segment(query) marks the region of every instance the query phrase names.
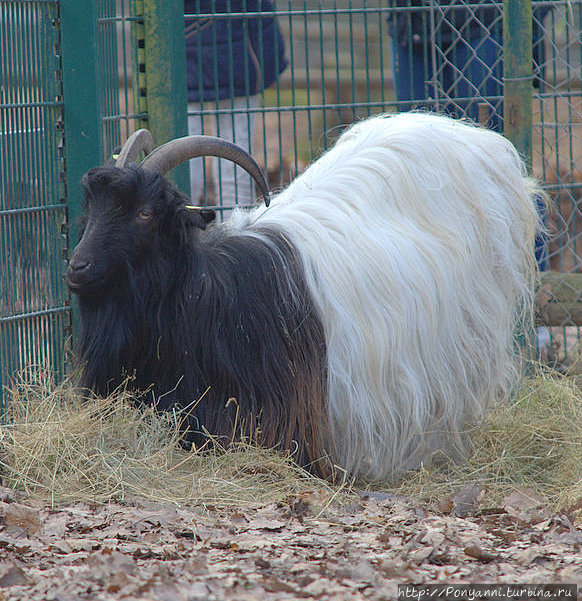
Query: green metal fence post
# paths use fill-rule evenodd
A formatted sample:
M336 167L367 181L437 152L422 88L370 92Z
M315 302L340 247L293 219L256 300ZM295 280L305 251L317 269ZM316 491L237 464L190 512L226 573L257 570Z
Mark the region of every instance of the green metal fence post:
M164 143L173 138L187 135L186 59L184 29L184 0L144 0L145 56L146 99L148 118L148 127L157 145ZM176 185L184 191L189 193L188 165L181 165L170 176Z
M515 146L525 161L529 172L532 167L532 122L533 88L532 58L533 54L532 33L533 24L531 0L504 0L503 29L504 73L504 134ZM515 333L517 347L524 349L535 349L534 323L533 316L525 315L520 329Z
M532 11L531 0L503 0L504 14L504 133L514 144L531 170L532 163L532 102L533 84L532 61Z
M66 99L64 114L64 155L65 167L69 249L76 244L79 234L79 220L82 210L80 181L86 170L103 162L103 138L99 94L99 77L97 43L97 27L98 21L97 0L61 0L60 6L63 94ZM78 326L78 312L73 298L72 313L73 337Z

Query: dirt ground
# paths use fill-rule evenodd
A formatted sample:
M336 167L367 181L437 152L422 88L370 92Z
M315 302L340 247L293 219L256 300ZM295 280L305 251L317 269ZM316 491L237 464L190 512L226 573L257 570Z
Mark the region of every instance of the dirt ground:
M315 599L325 601L370 599L376 601L416 597L397 593L399 583L431 583L582 584L582 527L574 522L580 506L562 514L550 513L527 491L515 491L495 508L482 509L486 491L468 487L428 509L386 493L351 493L329 499L316 490L286 499L283 503L251 508L218 509L213 507L176 508L147 504L75 505L53 509L18 500L10 490L0 488L0 600L143 600L178 601ZM451 594L438 599L467 598Z

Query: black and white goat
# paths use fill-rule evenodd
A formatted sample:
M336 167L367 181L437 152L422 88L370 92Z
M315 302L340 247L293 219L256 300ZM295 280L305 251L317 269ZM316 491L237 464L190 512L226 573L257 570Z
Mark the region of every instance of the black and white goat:
M160 408L191 407L190 430L231 437L234 429L253 434L263 444L297 450L297 460L324 475L332 463L363 477L390 479L429 460L437 452L452 457L462 454L466 425L479 419L485 408L514 391L520 369L513 334L531 310L535 277L534 240L537 231L536 190L513 146L499 134L441 116L422 114L374 117L349 128L334 146L265 207L236 212L225 224L210 225L162 175L184 159L216 150L200 150L199 142L183 139L154 150L141 165L129 164L126 150L122 165L93 168L84 179L87 203L85 230L68 268L68 285L79 297L82 325L78 348L84 385L102 395L119 385L128 374L135 389L149 390ZM230 158L246 166L267 194L256 164L233 153Z

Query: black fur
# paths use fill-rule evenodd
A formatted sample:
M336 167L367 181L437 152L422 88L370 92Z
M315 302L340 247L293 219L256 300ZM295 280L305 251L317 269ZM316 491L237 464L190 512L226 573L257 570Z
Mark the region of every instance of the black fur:
M206 227L206 216L188 207L186 198L162 177L133 165L120 169L108 165L88 171L83 183L86 195L86 222L83 236L73 254L67 276L70 289L79 296L81 330L77 350L82 370L82 385L103 396L132 376L131 387L150 391L147 397L162 410L176 406L193 408L189 428L228 438L237 433L253 436L269 446L298 447L298 460L305 464L319 460L325 452L325 345L322 327L307 292L298 257L289 242L275 231L260 231L257 236L229 234L224 226ZM200 436L192 435L194 442L202 442Z

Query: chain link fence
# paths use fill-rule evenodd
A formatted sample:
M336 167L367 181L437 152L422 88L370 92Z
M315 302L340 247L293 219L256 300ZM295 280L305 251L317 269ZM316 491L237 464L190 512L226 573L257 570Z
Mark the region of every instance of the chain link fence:
M194 120L200 132L230 136L247 146L266 171L272 190L284 186L325 150L345 127L374 113L415 109L434 110L469 118L510 134L530 163L533 174L543 181L553 202L545 216L548 232L547 253L540 261L551 274L544 277L538 303L539 324L551 325L551 361L571 366L578 357L582 299L579 275L582 265L582 117L581 62L582 0L533 1L526 27L517 27L514 17L504 19L504 12L525 6L514 0L507 3L451 0L202 0L160 2L153 0L0 0L0 346L1 384L5 386L18 368L41 363L64 374L66 340L75 324L75 311L62 280L66 257L77 236L81 174L92 165L105 161L136 127L149 127L158 143L186 133ZM228 188L226 168L208 160L199 169L202 185L185 170L175 181L201 203L213 204L225 217L233 206L250 202L235 171L235 189ZM525 116L515 117L515 99L508 105L508 88L525 89L534 91L517 93ZM508 42L522 48L520 65L508 51ZM217 89L219 78L223 87L220 94L205 93Z
M534 98L533 117L533 172L545 185L552 202L547 218L548 236L548 269L567 274L554 285L550 275L545 277L540 295L540 320L564 327L551 328L553 354L556 362L578 373L580 352L580 329L570 324L581 325L582 282L577 274L581 272L582 243L582 67L582 3L551 2L541 28L544 35L544 61L540 64L541 86ZM557 313L551 320L547 314L553 311Z

